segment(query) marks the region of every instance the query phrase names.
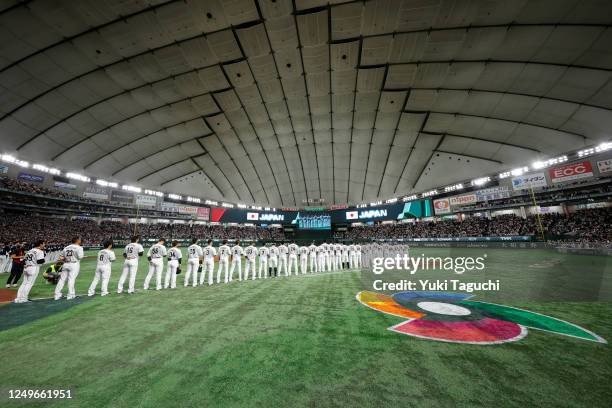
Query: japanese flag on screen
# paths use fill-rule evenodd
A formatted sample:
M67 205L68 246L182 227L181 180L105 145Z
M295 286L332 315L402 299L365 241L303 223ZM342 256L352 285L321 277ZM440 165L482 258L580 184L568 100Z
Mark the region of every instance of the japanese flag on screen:
M358 211L350 211L346 212L346 219L349 220L358 219Z
M248 212L247 215L247 220L258 220L259 213Z

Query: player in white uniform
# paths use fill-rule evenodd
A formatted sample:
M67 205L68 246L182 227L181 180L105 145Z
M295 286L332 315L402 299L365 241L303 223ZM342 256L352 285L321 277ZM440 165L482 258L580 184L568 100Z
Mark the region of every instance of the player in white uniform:
M165 245L165 239L161 239L155 244L148 249L147 255L149 262L149 270L144 282L144 289L148 290L151 279L155 274L156 280L156 290L162 290L162 284L163 258L167 255L167 251Z
M279 261L278 272L279 276L283 270L286 277L287 276L288 258L288 248L285 244L281 244L278 248L279 252Z
M219 260L217 274L217 283L220 283L221 271L224 270L224 283L228 283L229 276L228 274L229 258L231 254L231 249L227 244L227 240L224 240L219 248Z
M271 276L278 277L278 262L279 250L273 243L269 248L269 275Z
M325 272L325 249L324 245L327 245L324 243L317 247L317 254L318 272Z
M317 253L317 247L314 242L309 246L309 267L310 273L314 273L318 272Z
M349 266L349 246L345 245L342 245L342 269L347 269Z
M291 276L293 270L295 269L295 272L297 276L299 273L297 259L299 247L294 243L292 243L288 245L289 256L288 261L288 263L287 276Z
M298 250L300 258L300 269L302 274L306 274L307 272L308 261L309 251L310 251L308 246L300 246Z
M254 280L256 273L256 266L257 248L251 244L244 249L245 256L246 260L245 265L245 274L244 279L248 281L249 272L252 272Z
M101 296L105 296L108 295L108 285L111 273L111 263L115 261L116 257L114 251L112 250L113 244L112 240L103 241L103 249L98 252L97 259L97 264L93 280L88 291L88 296L93 296L99 281L101 280Z
M361 268L362 266L362 249L361 245L357 244L355 246L356 258L356 262L357 268Z
M240 245L240 241L236 239L235 245L231 248L231 252L232 260L229 275L229 282L232 282L234 271L236 267L238 270L238 280L242 282L242 257L244 254L244 250Z
M197 244L197 238L193 238L191 241L191 245L187 248L187 263L186 272L184 278L184 285L186 288L189 284L190 277L192 277L192 286L196 287L198 283L198 270L202 264L203 252L202 248Z
M124 284L127 277L129 276L128 294L134 293L135 289L135 280L138 269L138 260L144 253L144 249L139 242L140 236L135 236L131 238L131 243L126 246L123 253L123 256L125 260L123 266L122 273L119 280L117 293L122 293Z
M343 245L338 243L334 245L334 254L335 270L342 269L342 264L341 255L342 247Z
M80 262L84 257L83 249L81 246L81 237L74 237L69 245L62 250L62 255L64 262L62 270L60 273L60 277L55 289L55 300L61 299L62 295L62 290L67 280L68 282L68 290L67 299L72 299L76 296L75 291L75 282L80 270Z
M268 248L264 246L259 249L259 263L258 278L262 279L262 271L263 273L263 277L267 279L268 267L268 262L269 250ZM252 278L255 279L255 277Z
M354 244L352 244L348 246L349 256L349 266L352 270L357 268L357 261L356 257L357 257L356 249Z
M332 272L333 268L333 260L335 247L333 243L329 243L327 246L327 256L326 260L327 264L327 270Z
M41 266L45 261L45 255L44 250L45 244L44 240L40 240L35 243L35 247L27 252L24 257L24 268L23 279L16 296L14 303L23 303L28 302L29 293L38 275Z
M213 285L214 263L214 259L217 254L216 250L213 246L213 242L211 238L207 242L207 246L203 250L203 260L202 271L200 277L200 285L204 285L205 276L208 271L208 286Z
M180 267L182 263L182 253L179 247L179 242L176 240L172 240L172 247L167 251L168 259L167 270L166 272L164 286L165 289L171 288L172 289L176 288L176 284L177 274L181 273Z

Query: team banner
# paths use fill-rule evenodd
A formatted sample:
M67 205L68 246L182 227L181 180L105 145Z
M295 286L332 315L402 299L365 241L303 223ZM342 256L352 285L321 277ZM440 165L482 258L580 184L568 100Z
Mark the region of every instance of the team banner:
M84 192L83 193L83 197L86 198L100 200L108 200L109 198L109 194L107 189L106 188L94 186L92 185L93 186L88 186L86 187Z
M598 161L597 163L598 169L600 174L612 172L612 159L608 159L606 160Z
M137 206L148 207L152 208L156 207L157 202L157 198L155 196L147 195L137 194L135 198L135 203Z
M473 193L477 196L477 201L479 202L495 200L507 198L511 195L508 186L497 186L499 187L494 187L478 190Z
M459 206L475 204L478 201L477 196L475 193L469 193L471 194L466 194L457 196L453 196L449 198L450 204L452 206Z
M55 181L54 183L54 187L60 189L66 190L73 191L77 189L77 187L75 184L67 183L60 181Z
M450 202L449 198L444 198L440 199L437 199L433 201L433 205L435 214L438 215L447 214L451 213Z
M112 190L111 193L111 201L121 203L133 204L134 200L134 194L132 193L121 190Z
M549 169L549 174L550 178L553 183L558 183L576 180L593 176L592 167L591 163L587 161L583 161L585 162L576 163L563 166L555 168Z
M522 190L526 189L543 187L547 186L547 182L545 174L540 172L541 173L532 173L512 178L512 185L514 190Z
M20 172L17 179L30 182L43 183L44 179L44 176L41 176L28 173Z

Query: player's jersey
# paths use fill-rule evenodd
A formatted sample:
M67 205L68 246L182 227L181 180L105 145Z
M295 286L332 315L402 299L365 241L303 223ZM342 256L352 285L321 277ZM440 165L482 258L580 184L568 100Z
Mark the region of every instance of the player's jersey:
M304 246L300 246L302 247L299 247L299 252L300 256L307 256L309 253L310 252L309 247Z
M292 255L297 255L298 251L298 246L295 244L291 244L288 246L289 254Z
M182 259L182 254L179 248L175 247L172 247L168 252L168 260L171 261L177 261L181 259Z
M339 255L341 253L343 245L341 244L337 244L334 249L335 249L336 254Z
M266 247L261 247L259 250L259 254L260 258L267 258L269 254L269 249Z
M342 250L342 254L344 255L348 255L349 251L349 247L345 245L342 245L341 250Z
M39 266L38 261L42 259L44 260L45 256L43 251L37 248L33 248L26 253L24 257L24 267L34 267Z
M355 245L355 248L356 252L359 252L357 253L361 252L362 248L361 249L361 245Z
M274 258L278 257L279 253L279 249L277 247L273 246L269 248L269 253L270 257L274 257Z
M98 252L97 259L97 266L107 266L111 264L116 258L114 251L105 249L103 249Z
M355 253L355 245L349 245L348 247L349 253Z
M205 259L210 260L214 259L214 258L217 254L217 252L215 248L213 246L209 245L203 249L203 254Z
M203 256L203 252L202 248L198 245L197 244L193 244L188 247L187 252L189 260L190 259L198 259Z
M226 245L223 245L219 247L219 254L221 259L228 259L231 253L231 251L230 247Z
M236 245L231 248L232 257L234 258L238 258L241 257L244 253L244 252L243 248L237 245Z
M148 257L151 257L152 260L157 260L161 259L167 255L167 251L164 245L157 243L150 247L147 254Z
M244 251L246 258L250 260L254 260L255 259L257 254L257 250L254 246L250 245L251 246L247 246Z
M279 252L281 256L285 256L289 253L288 248L286 245L280 245L278 248Z
M124 254L126 255L126 259L130 260L137 259L139 255L139 254L144 252L144 249L141 244L137 243L131 243L126 246L124 250Z
M309 249L309 253L311 256L315 256L318 251L316 250L318 249L316 245L313 244L308 247Z
M324 243L319 246L319 247L321 251L321 252L326 253L327 251L328 244Z
M79 245L71 244L66 247L62 250L62 254L65 263L75 263L79 262L84 256L83 248Z

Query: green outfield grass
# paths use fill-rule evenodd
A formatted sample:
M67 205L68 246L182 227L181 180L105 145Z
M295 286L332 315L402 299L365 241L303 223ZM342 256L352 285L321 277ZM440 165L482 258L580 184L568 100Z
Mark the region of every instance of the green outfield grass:
M363 307L354 297L360 290L371 290L372 274L352 271L216 285L212 287L182 288L182 274L179 289L116 295L116 286L120 272L120 262L114 265L109 297L56 302L43 300L23 305L7 304L0 306L0 319L28 319L39 311L47 316L0 332L0 342L5 357L0 375L2 379L0 406L166 407L247 406L277 407L312 406L523 407L527 406L608 407L612 398L612 359L611 346L533 330L520 342L486 346L444 343L408 337L385 329L404 320ZM612 268L607 258L557 254L552 251L530 250L428 249L414 252L445 256L477 256L487 252L487 272L462 274L461 280L501 279L501 291L476 297L534 311L575 323L612 342ZM7 400L7 389L72 389L73 400L30 403ZM83 294L91 283L95 259L84 260L77 284L77 292ZM34 298L51 297L53 288L40 277L30 296ZM455 278L440 271L429 271L415 278ZM148 265L141 260L136 289L141 289ZM389 279L407 278L396 271L381 275Z

